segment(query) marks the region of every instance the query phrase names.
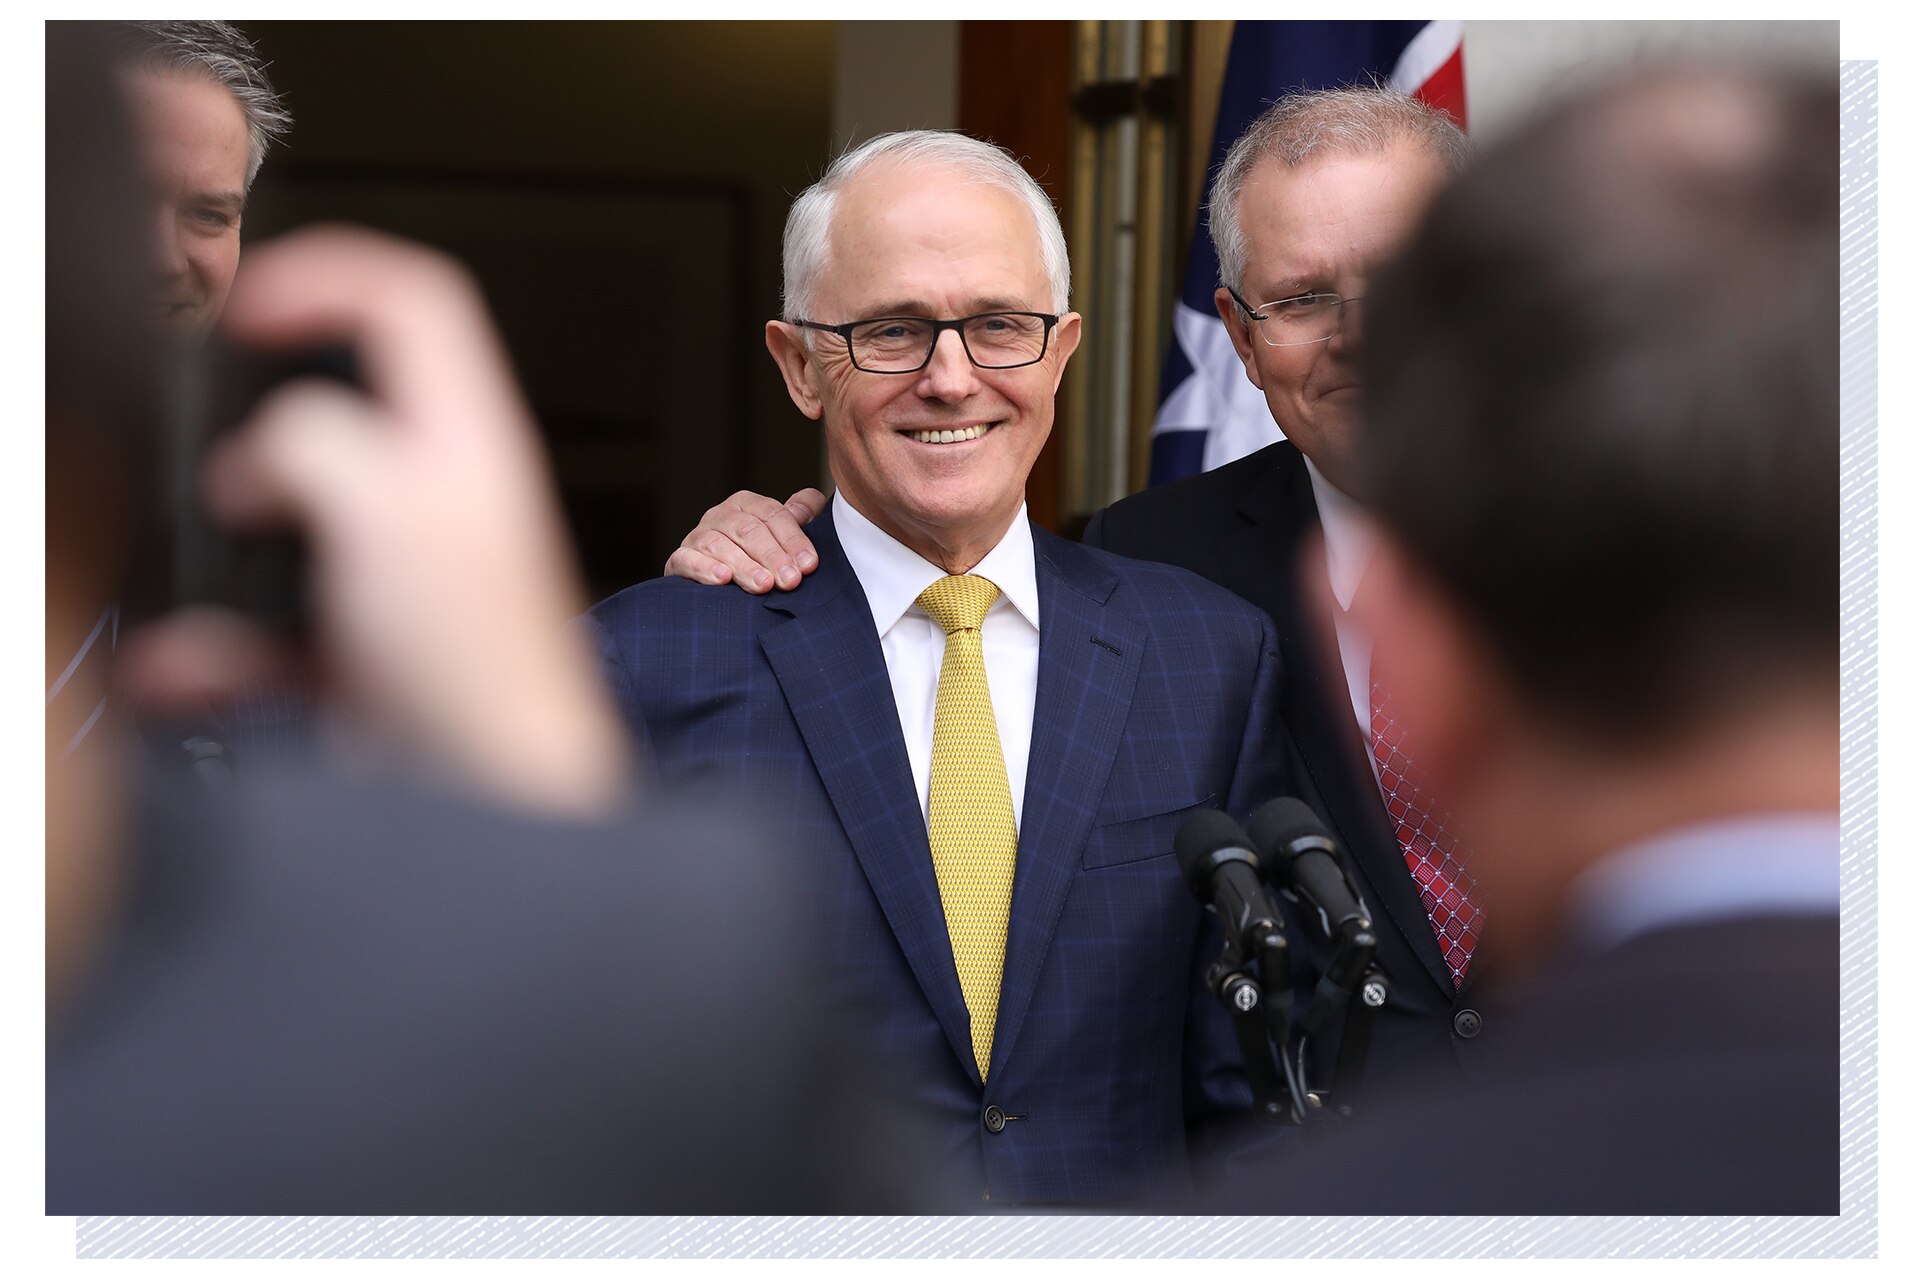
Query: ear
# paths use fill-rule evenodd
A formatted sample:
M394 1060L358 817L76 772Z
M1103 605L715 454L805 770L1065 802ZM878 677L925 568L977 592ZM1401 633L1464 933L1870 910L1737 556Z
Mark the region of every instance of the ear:
M1077 349L1082 335L1082 318L1078 313L1069 311L1062 316L1056 327L1049 354L1054 366L1054 392L1058 392L1068 360Z
M790 397L801 413L810 419L818 421L823 416L824 404L812 383L813 354L807 342L806 331L776 319L767 323L765 331L766 346L783 377Z
M1248 321L1228 290L1223 287L1216 289L1214 296L1216 310L1225 326L1236 353L1241 360L1249 380L1255 387L1265 391L1262 379L1254 354L1254 340L1251 332L1252 322Z

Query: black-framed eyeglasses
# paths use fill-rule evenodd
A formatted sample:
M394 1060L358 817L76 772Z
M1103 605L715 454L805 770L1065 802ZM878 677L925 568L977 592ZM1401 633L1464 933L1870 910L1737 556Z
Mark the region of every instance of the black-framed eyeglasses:
M1010 369L1038 363L1045 356L1051 332L1061 317L1045 313L997 311L944 320L921 317L882 317L836 325L801 319L792 322L802 327L837 334L845 341L852 364L862 371L887 374L916 373L929 364L941 332L955 330L970 361L981 369Z
M1345 298L1333 293L1306 293L1255 307L1230 288L1229 293L1252 321L1257 322L1256 328L1265 344L1275 347L1306 345L1330 340L1341 328L1344 305L1364 300L1358 296Z

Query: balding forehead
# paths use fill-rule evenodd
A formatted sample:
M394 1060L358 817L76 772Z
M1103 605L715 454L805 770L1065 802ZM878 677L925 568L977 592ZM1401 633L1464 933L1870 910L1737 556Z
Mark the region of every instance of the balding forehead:
M936 158L905 156L882 156L849 178L837 194L832 210L832 227L845 219L850 205L870 214L875 203L884 205L929 193L986 192L1013 208L1025 209L1022 200L1004 184L981 173L962 169ZM1021 230L1037 251L1040 241L1039 230L1028 217Z
M828 250L823 265L825 278L831 279L841 266L862 264L864 253L880 235L910 234L931 242L948 233L955 252L988 239L1045 274L1043 242L1024 201L1002 184L937 161L885 157L852 177L836 194L828 227ZM963 204L982 200L1005 215L985 224L966 225L945 216Z

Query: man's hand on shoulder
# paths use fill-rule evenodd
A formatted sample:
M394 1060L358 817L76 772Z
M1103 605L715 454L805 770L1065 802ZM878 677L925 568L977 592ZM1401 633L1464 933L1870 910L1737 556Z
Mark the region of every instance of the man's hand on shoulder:
M665 563L663 573L710 585L734 583L749 594L762 594L776 586L790 591L819 566L818 555L801 527L825 511L828 498L817 489L805 487L782 504L753 492L739 491L707 512Z

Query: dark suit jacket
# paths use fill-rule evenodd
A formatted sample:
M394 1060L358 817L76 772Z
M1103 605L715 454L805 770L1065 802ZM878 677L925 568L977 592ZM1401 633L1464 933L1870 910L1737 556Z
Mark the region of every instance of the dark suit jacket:
M1470 1066L1495 1021L1474 1004L1475 974L1456 992L1403 855L1391 832L1332 643L1331 620L1314 601L1327 595L1323 569L1315 567L1318 583L1300 579L1302 540L1319 530L1318 513L1304 459L1295 446L1282 441L1218 469L1130 496L1095 515L1084 536L1086 542L1128 556L1178 565L1222 585L1267 612L1277 632L1282 658L1275 709L1296 749L1287 790L1305 799L1327 820L1355 867L1381 941L1377 958L1391 981L1390 1003L1376 1016L1368 1064L1367 1084L1383 1084L1405 1066L1443 1056ZM1315 1088L1331 1084L1331 1063L1321 1061L1312 1074ZM1302 958L1315 965L1324 963L1325 953L1309 948Z
M1241 1179L1224 1210L1251 1213L1554 1215L1801 1215L1839 1212L1839 933L1837 916L1784 914L1706 921L1642 933L1605 952L1573 961L1528 994L1469 1081L1432 1081L1329 1131L1307 1158L1275 1163L1266 1177ZM1224 1211L1217 1196L1205 1211Z
M925 1205L913 1195L879 1196L861 1174L886 1167L886 1149L855 1130L872 1112L835 1109L846 1043L820 1011L789 991L776 1000L740 998L788 979L802 995L819 954L764 829L704 805L646 810L603 824L542 820L435 789L260 766L219 789L203 784L169 743L157 760L168 773L140 814L125 907L82 988L49 1022L46 1092L47 1212L54 1214L604 1214L900 1211ZM819 1150L842 1139L852 1147L838 1164Z
M1203 805L1245 812L1275 787L1284 750L1272 720L1280 671L1270 625L1257 611L1186 572L1126 561L1034 530L1041 631L1038 686L999 1012L986 1084L979 1077L915 788L878 638L865 597L840 548L830 514L809 526L822 566L795 591L764 598L663 578L623 591L592 610L611 683L671 782L710 776L750 789L786 821L794 858L810 860L820 907L838 940L836 986L882 1041L880 1076L937 1123L929 1160L1000 1202L1111 1201L1157 1195L1185 1181L1189 1125L1247 1114L1251 1101L1227 1019L1198 979L1219 948L1219 935L1182 882L1170 850L1182 817Z

